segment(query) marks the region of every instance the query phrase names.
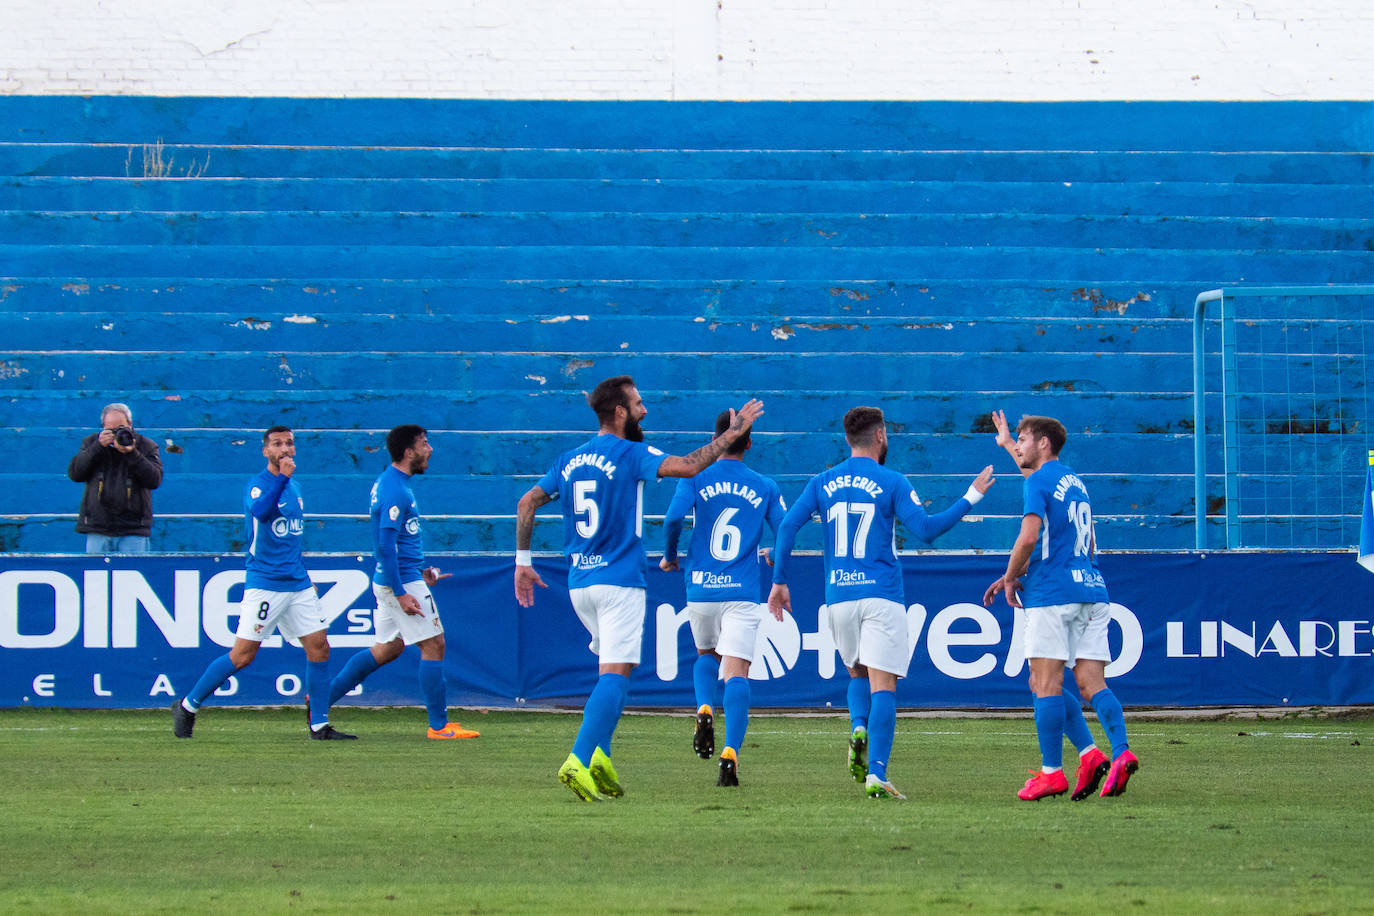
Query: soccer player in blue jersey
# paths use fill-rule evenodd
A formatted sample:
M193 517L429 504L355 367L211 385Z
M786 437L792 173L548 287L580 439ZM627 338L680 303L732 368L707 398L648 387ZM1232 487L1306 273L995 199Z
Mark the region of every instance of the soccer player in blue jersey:
M333 680L328 694L331 705L358 685L375 670L399 657L409 644L420 648L419 681L428 716L427 738L438 740L480 737L478 733L448 720L447 694L443 666L445 649L444 630L430 587L451 576L432 566L424 566L420 513L411 485L412 476L426 472L433 449L422 426L407 424L392 428L385 442L392 462L374 482L370 496L370 521L376 562L372 589L377 602L374 645L353 655Z
M563 501L564 551L569 560L569 595L575 612L592 637L589 649L599 657L599 678L585 705L583 719L572 750L558 772L559 780L585 802L624 795L610 755L612 738L626 701L630 671L639 663L646 603L646 560L642 543L642 483L664 477L691 478L705 469L746 433L762 411L762 403L751 399L737 412L731 412L728 429L706 445L681 458L644 444L640 422L648 412L631 377L618 375L600 382L587 399L599 422L599 435L559 456L547 473L520 499L517 511L517 546L514 585L516 600L526 609L533 605L535 587L547 587L533 567L530 549L537 509L555 499Z
M1108 592L1094 559L1096 549L1091 502L1082 480L1057 458L1068 438L1063 424L1050 417L1024 416L1018 426L1014 454L1025 476L1022 526L1004 574L985 589L984 604L989 607L997 594L1002 592L1010 605L1026 609L1025 652L1029 660L1036 729L1043 764L1017 793L1022 800L1035 800L1069 791L1062 765L1066 702L1063 695L1064 669L1071 665L1079 687L1087 694L1112 744L1113 755L1101 796L1121 795L1140 763L1128 747L1122 707L1103 679L1107 658Z
M180 739L192 737L197 712L208 697L234 674L254 661L262 641L278 629L286 637L299 639L307 655L306 690L320 696L327 694L329 648L326 623L315 588L302 560L303 500L293 477L296 451L292 429L277 424L264 432L262 453L268 465L249 482L245 494L246 575L236 638L230 651L211 662L190 692L173 704L173 734ZM337 731L328 723L328 705L309 710L310 738L320 740L353 739L357 737Z
M738 786L738 757L747 728L750 700L749 674L762 615L757 551L765 522L775 533L787 507L775 482L747 468L742 458L753 442L748 432L732 444L714 465L690 479L680 480L665 518L665 546L660 568L667 572L679 569L677 547L686 514L695 514L685 588L690 626L699 655L692 671L697 710L692 748L706 760L714 753L713 703L717 678L724 679L725 743L719 762L718 786ZM718 438L730 427L730 411L718 415L714 431Z
M825 593L835 645L850 674L848 694L851 724L849 760L851 776L864 783L868 797L904 799L886 775L896 727L896 683L906 675L910 660L902 570L895 549L895 520L928 543L951 528L975 505L994 482L991 465L983 469L961 498L939 514L928 515L914 489L902 474L884 467L888 444L884 415L879 408L862 406L847 411L842 424L852 457L813 477L784 518L778 534L770 604L775 613L791 609L788 576L792 546L801 527L816 515L824 525Z

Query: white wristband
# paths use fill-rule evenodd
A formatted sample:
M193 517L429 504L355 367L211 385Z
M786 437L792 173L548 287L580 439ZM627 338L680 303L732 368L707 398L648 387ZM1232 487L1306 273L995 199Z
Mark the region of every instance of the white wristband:
M978 491L974 486L970 485L963 498L967 500L971 505L975 505L982 499L984 494Z
M515 561L517 566L532 566L532 551L527 549L523 550L517 549Z

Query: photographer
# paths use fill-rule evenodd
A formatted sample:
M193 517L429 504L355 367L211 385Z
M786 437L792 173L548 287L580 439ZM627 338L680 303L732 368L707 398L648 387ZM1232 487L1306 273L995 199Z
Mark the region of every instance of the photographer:
M76 532L87 534L86 549L87 554L148 553L152 518L151 490L160 486L162 469L158 446L150 439L133 431L131 408L121 403L111 403L102 409L102 430L83 439L80 450L70 463L68 473L69 479L86 484L76 528Z

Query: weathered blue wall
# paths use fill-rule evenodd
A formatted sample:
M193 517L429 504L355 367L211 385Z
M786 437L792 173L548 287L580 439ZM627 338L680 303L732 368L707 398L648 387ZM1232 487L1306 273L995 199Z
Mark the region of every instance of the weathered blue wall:
M608 374L633 373L651 406L646 428L670 452L694 448L718 411L756 393L769 405L751 461L795 496L807 476L843 455L837 420L855 402L883 405L895 431L891 460L939 508L986 462L1008 473L974 521L943 538L940 547L1006 549L1020 512L1018 479L991 439L991 409L1059 415L1072 433L1066 456L1093 488L1103 546L1120 549L1186 548L1193 545L1190 317L1197 292L1235 283L1358 283L1374 278L1374 103L593 103L0 97L0 430L17 448L0 472L0 549L43 552L79 549L71 525L80 490L62 472L104 402L126 399L165 452L156 546L169 550L211 551L238 547L240 483L260 465L258 430L280 421L298 428L300 478L311 514L310 550L365 550L366 489L385 463L381 430L405 421L436 429L434 468L418 488L433 550L510 550L514 500L593 420L580 394ZM647 511L661 514L672 487L649 494Z

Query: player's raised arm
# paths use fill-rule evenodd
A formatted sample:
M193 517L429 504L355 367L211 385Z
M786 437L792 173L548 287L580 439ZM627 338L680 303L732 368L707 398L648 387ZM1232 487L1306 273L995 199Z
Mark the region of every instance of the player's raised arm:
M712 464L738 439L750 430L755 420L763 414L763 403L757 399L750 399L737 411L732 411L730 426L710 442L685 456L666 456L658 467L658 476L685 478L693 477Z
M1024 477L1029 477L1033 472L1029 469L1020 466L1020 462L1016 448L1016 437L1012 435L1010 428L1006 419L1005 412L1001 410L994 410L991 415L996 432L995 440L996 444L1004 449L1016 464Z
M517 601L523 607L532 607L534 600L534 587L548 587L532 566L531 546L536 510L555 498L536 485L529 490L519 501L517 509L517 540L516 563L514 573L514 590Z
M988 464L969 486L964 495L943 511L934 515L927 515L919 502L914 490L909 490L907 496L897 496L896 511L905 526L922 540L928 543L949 530L969 512L995 482L992 466Z

